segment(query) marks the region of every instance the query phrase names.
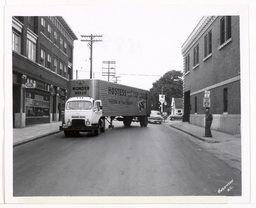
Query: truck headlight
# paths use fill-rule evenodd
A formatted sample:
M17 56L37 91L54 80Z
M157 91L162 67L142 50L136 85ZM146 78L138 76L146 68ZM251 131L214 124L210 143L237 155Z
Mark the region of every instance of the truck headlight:
M90 124L90 122L88 118L86 121L86 125L89 126Z
M67 126L71 127L70 126L72 125L72 121L71 123L70 119L69 118L67 122Z

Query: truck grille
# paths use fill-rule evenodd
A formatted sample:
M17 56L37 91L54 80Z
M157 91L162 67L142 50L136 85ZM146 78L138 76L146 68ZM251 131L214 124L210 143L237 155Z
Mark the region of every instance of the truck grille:
M85 120L81 119L73 119L72 122L72 127L74 128L78 128L86 126L85 125Z

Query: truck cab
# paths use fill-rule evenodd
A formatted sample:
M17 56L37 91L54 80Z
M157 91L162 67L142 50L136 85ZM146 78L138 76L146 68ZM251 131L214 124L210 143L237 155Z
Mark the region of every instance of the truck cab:
M101 100L94 100L93 98L89 97L74 97L67 100L65 106L63 119L62 124L62 126L60 126L60 130L64 131L65 136L69 136L73 134L77 134L80 132L87 132L91 131L95 133L97 135L105 130L105 119L102 115L102 104Z

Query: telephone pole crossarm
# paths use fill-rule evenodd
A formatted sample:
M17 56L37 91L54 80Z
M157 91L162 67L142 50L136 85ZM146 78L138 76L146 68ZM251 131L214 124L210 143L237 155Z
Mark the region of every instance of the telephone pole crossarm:
M94 35L90 34L92 35L81 35L82 38L86 38L81 40L82 41L89 42L88 44L90 48L90 79L92 79L92 64L93 48L93 43L96 42L100 42L103 40L101 39L94 39L97 38L101 38L104 36L100 35Z

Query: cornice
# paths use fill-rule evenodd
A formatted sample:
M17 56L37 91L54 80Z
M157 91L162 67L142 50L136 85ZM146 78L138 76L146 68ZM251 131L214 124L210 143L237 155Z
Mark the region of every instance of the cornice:
M215 20L216 20L217 16L204 16L197 25L182 46L182 55L185 55L187 52L191 47L205 32Z

